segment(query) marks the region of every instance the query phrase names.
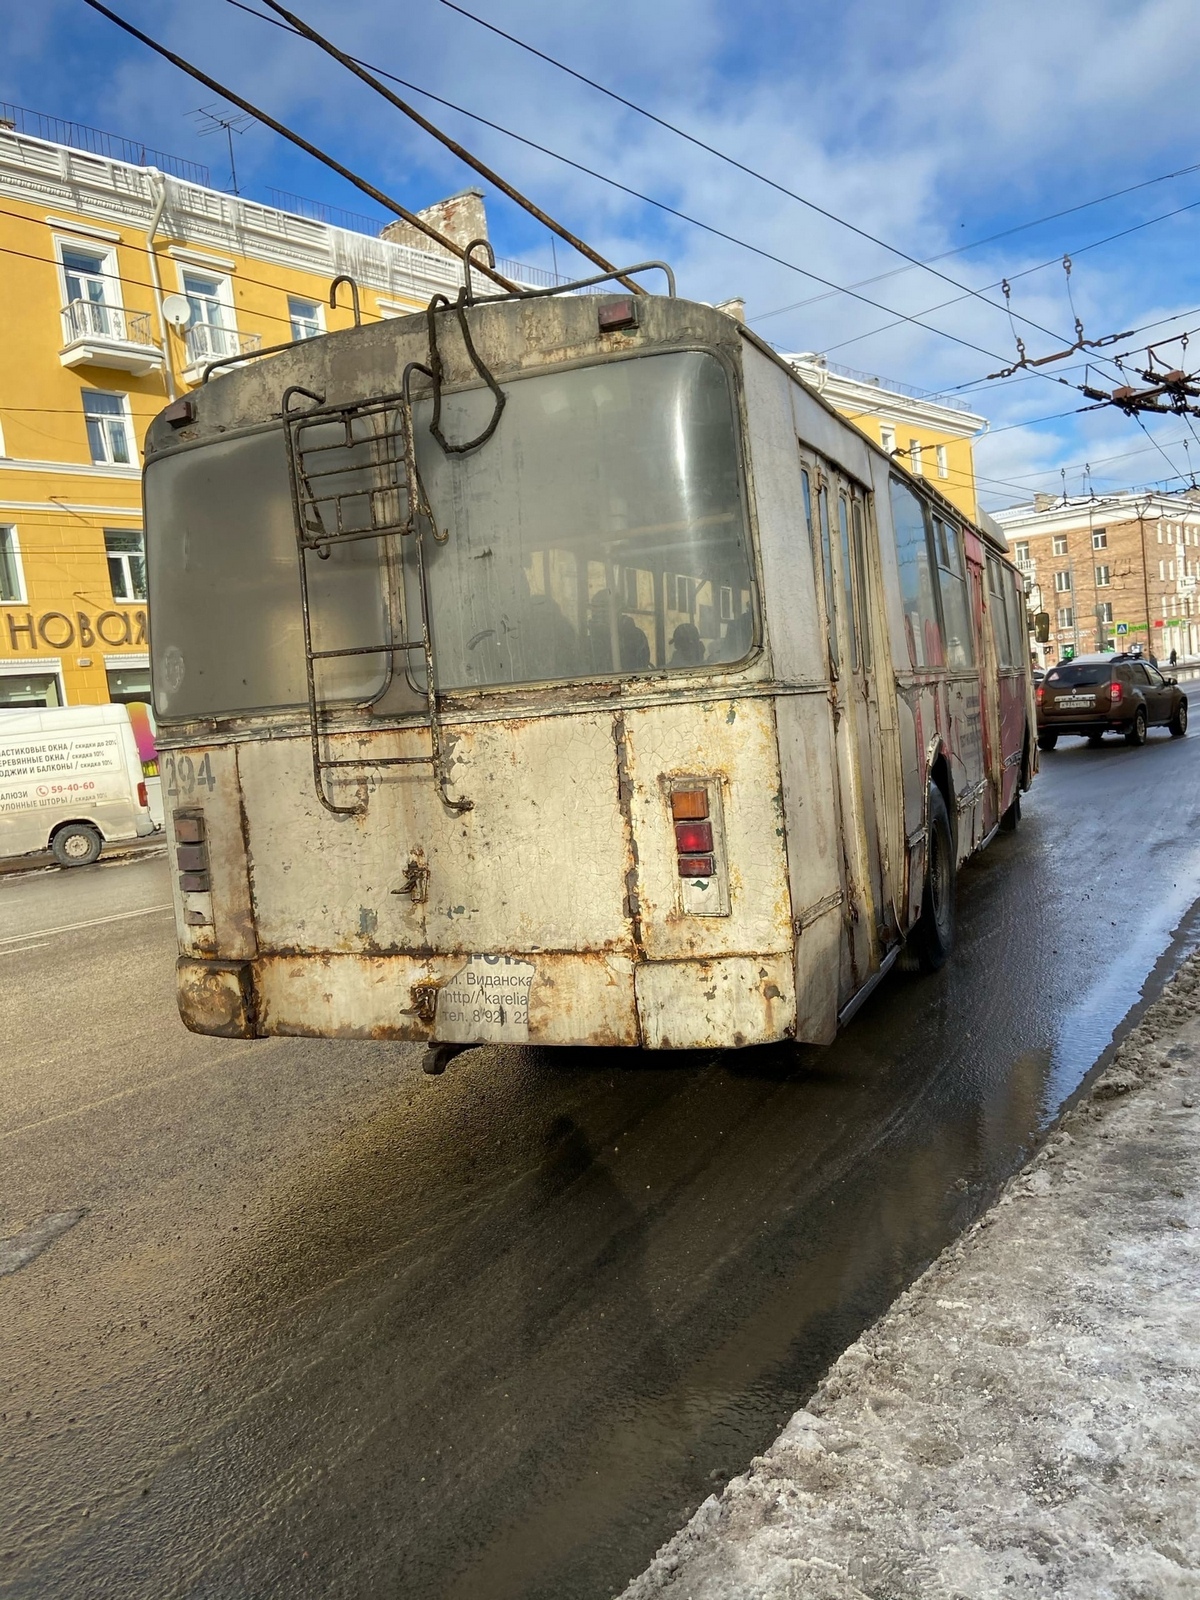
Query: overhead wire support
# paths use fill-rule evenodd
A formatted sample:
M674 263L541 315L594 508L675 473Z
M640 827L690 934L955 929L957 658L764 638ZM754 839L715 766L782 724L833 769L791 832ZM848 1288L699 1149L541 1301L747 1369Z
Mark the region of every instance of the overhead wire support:
M1035 358L1029 357L1023 340L1016 334L1011 305L1011 285L1006 277L1002 280L1001 287L1018 351L1018 359L1014 364L988 375L986 381L1007 379L1019 371L1035 369L1064 359L1085 349L1102 349L1132 335L1132 329L1091 339L1085 338L1083 324L1075 308L1071 286L1072 261L1068 253L1061 258L1066 278L1068 295L1074 320L1076 337L1074 343L1062 350Z
M624 287L638 294L646 294L646 290L634 280L620 276L613 264L543 210L495 171L388 88L371 72L277 0L264 0L265 4L304 37L327 53L498 189L587 259L607 272L613 273Z
M457 257L465 262L467 252L455 241L293 130L146 34L98 0L83 0L87 5L194 79L237 106L344 178L361 191ZM519 286L483 261L474 260L472 267L510 293L522 293Z

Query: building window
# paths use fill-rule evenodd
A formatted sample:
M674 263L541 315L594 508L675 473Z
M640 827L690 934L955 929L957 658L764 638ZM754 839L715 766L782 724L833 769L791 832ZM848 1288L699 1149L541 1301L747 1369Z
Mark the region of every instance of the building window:
M1165 581L1166 576L1165 569L1165 560L1159 560L1159 577L1160 581Z
M1055 582L1055 591L1061 593L1071 591L1071 576L1069 571L1059 571L1054 574Z
M1030 560L1029 551L1029 543L1026 541L1019 541L1015 543L1014 550L1015 559L1018 566L1023 568L1028 565Z
M318 337L324 332L323 321L323 309L320 303L292 296L288 296L288 310L291 329L291 336L294 341L300 341Z
M1074 625L1073 612L1073 608L1067 607L1065 608L1059 608L1057 612L1057 623L1060 630L1072 629Z
M0 670L0 707L15 709L35 709L62 706L65 702L61 675L57 672L27 673L22 670L6 669Z
M150 669L148 664L106 668L106 673L110 703L151 703Z
M1100 622L1106 624L1112 624L1113 620L1113 607L1111 602L1104 602L1097 605L1097 617Z
M892 454L896 448L896 436L894 427L887 425L881 424L881 446L885 453Z
M232 313L228 303L228 280L222 277L188 271L182 274L183 291L188 301L191 315L186 334L188 356L191 363L206 362L238 354L239 350L236 333L232 326Z
M0 603L24 603L25 599L23 576L15 528L8 526L0 526Z
M104 538L111 587L113 598L120 601L146 600L147 596L145 559L143 533L139 531L105 531Z
M119 308L112 305L107 285L112 275L112 263L108 252L87 250L62 243L59 248L66 294L66 306L72 335L78 337L96 336L123 338L124 334Z
M922 443L916 439L910 439L909 449L910 465L913 475L923 476L922 461Z
M1093 530L1092 539L1092 545L1093 549L1098 550L1107 548L1107 530L1103 528Z
M1053 539L1053 555L1064 555L1068 553L1068 541L1066 535L1056 535Z
M1098 587L1110 586L1110 569L1108 565L1097 565L1095 569L1095 582Z
M947 450L945 445L939 443L936 447L937 474L940 479L945 479L949 477Z
M92 462L98 465L131 465L130 438L131 434L125 396L97 391L83 391L83 403Z

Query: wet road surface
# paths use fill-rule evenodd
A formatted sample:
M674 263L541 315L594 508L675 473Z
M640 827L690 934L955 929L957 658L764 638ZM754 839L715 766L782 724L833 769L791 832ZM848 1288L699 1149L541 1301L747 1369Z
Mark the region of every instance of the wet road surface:
M1073 1092L1140 995L1196 937L1192 908L1200 889L1200 739L1154 735L1143 751L1064 740L1044 762L1018 834L1001 837L960 879L958 953L935 979L889 978L833 1048L631 1059L609 1052L474 1050L434 1081L420 1075L416 1049L354 1042L209 1040L186 1035L175 1017L165 861L133 862L0 881L0 1594L36 1597L266 1597L601 1597L620 1589L688 1512L772 1438L830 1361L980 1209Z

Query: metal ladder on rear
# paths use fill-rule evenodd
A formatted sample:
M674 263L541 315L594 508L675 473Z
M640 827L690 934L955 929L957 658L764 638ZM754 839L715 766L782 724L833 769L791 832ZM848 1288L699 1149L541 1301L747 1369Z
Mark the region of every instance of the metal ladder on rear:
M402 392L343 405L326 405L324 397L294 385L283 394L282 409L297 541L314 786L321 805L334 815L363 815L368 805L367 771L390 767L429 766L446 807L459 813L473 808L471 800L450 798L436 684L423 540L427 535L439 540L416 466L409 381L412 370L428 370L415 363L405 370ZM314 649L309 560L328 560L335 548L354 542L402 540L407 537L414 542L420 615L420 636L334 649ZM423 655L430 752L425 755L345 758L329 755L328 709L318 695L317 662L376 655L409 659L414 652ZM390 617L403 593L403 548L384 544L388 552ZM362 773L356 801L339 805L328 790L328 776Z

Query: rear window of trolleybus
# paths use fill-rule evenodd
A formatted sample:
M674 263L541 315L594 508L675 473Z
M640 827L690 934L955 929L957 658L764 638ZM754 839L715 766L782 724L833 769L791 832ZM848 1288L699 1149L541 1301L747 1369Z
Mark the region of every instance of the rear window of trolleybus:
M739 466L734 408L725 371L715 356L680 351L539 374L505 383L506 405L493 438L467 455L445 455L429 433L429 402L414 407L419 468L437 526L447 542L424 541L435 671L441 690L674 671L700 671L746 658L754 643L756 606ZM306 690L294 538L282 438L275 433L213 445L150 465L146 476L157 711L178 718L304 703ZM385 637L386 580L379 546L362 540L309 565L317 646L331 648ZM383 690L387 674L383 657L367 656L325 665L324 701L364 702ZM451 442L476 436L490 419L493 396L484 388L445 395L440 426ZM414 631L420 603L413 541L402 541L409 626Z

